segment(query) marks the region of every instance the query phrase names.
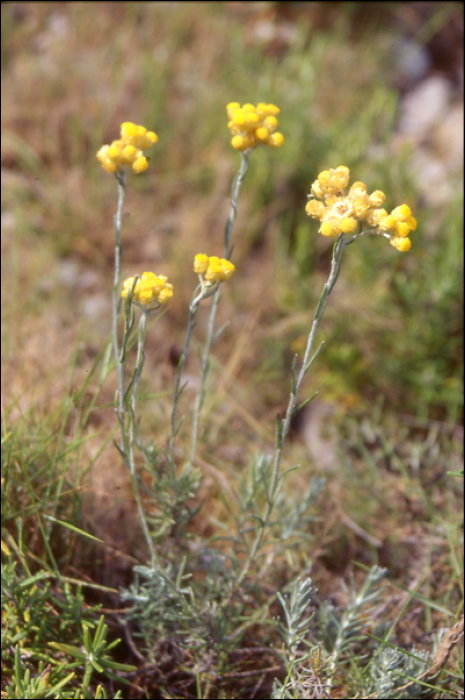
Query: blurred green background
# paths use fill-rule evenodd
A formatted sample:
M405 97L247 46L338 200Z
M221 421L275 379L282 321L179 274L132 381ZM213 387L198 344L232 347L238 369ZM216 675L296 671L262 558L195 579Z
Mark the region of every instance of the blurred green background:
M217 349L223 361L246 319L252 317L247 355L242 357L236 380L246 386L252 381L259 392L250 409L257 417L285 402L292 351L302 349L311 316L329 267L331 244L317 236L317 224L303 212L310 185L322 168L349 165L352 179L386 191L388 209L406 201L419 221L411 252L401 256L382 239L365 238L346 251L341 278L332 296L320 335L327 342L310 384L332 403L369 405L380 396L392 411L455 423L462 415L462 170L460 131L443 122L463 101L459 70L462 3L91 3L13 3L2 4L3 250L3 357L7 400L57 376L58 365L71 357L78 331L92 356L110 327L109 302L113 258L112 221L116 198L114 179L102 170L94 157L99 146L118 137L121 121L142 123L160 135L147 174L130 179L124 233L125 268L129 274L146 269L168 274L176 289L167 334L155 341L156 362L163 362L182 340L189 300L195 280L189 276L194 253L220 254L231 179L238 165L238 156L229 145L225 106L229 102L273 102L281 107L280 126L286 141L279 151L256 150L241 196L238 221L234 233L236 275L223 316L231 325ZM448 96L427 134L406 124L409 98L425 81L438 76L447 84Z

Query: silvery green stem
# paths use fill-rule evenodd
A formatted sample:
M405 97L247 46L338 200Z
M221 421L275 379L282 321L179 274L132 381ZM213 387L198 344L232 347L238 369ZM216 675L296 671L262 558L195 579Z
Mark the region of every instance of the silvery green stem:
M327 300L338 278L343 250L347 242L341 234L334 245L332 261L330 274L321 294L307 342L304 358L297 379L295 375L295 365L292 371L292 384L290 398L284 419L281 424L277 424L276 446L272 469L270 484L267 496L267 504L263 515L258 522L258 531L247 558L246 563L237 582L237 586L245 578L262 542L265 530L276 501L279 489L279 474L282 455L285 441L288 434L292 418L297 411L297 400L299 391L306 373L319 352L322 346L313 354L315 339L320 323L324 313Z
M139 383L145 359L144 351L147 323L147 313L144 309L139 322L138 333L138 343L136 365L133 374L131 389L131 398L129 412L129 462L128 466L130 471L133 489L138 509L140 523L152 557L152 562L158 563L158 561L153 542L149 529L143 505L140 494L138 481L136 472L135 449L137 442L137 410ZM129 340L129 336L125 341Z
M214 333L217 310L220 299L220 292L218 287L213 300L209 318L207 334L201 364L201 369L199 386L196 397L192 429L192 443L190 455L190 464L194 461L197 445L199 425L199 418L204 396L206 379L208 372L210 351L215 338ZM238 173L233 182L231 194L231 207L225 230L225 248L224 257L229 260L232 251L230 245L232 230L237 214L237 205L240 189L248 169L251 150L249 150L241 153L241 164Z
M122 381L122 389L119 388L115 400L115 410L120 425L121 433L121 446L117 446L127 468L131 471L130 460L130 444L127 427L127 400L124 380L126 359L129 341L134 322L134 312L131 306L133 293L137 278L136 278L129 295L125 300L124 307L124 325L121 349L119 350L116 362L118 371L118 379L121 375ZM121 408L119 406L119 396L123 397Z
M231 197L231 210L226 224L225 233L225 250L224 257L229 260L231 252L230 243L232 230L237 214L237 203L240 189L248 169L251 150L246 151L241 153L241 164L237 175L233 183Z
M117 371L118 383L117 395L115 401L115 408L121 430L121 445L119 451L126 465L130 472L134 494L136 499L141 524L152 558L152 562L158 562L149 530L141 499L136 475L135 448L137 433L136 415L139 381L144 361L144 348L146 328L146 312L143 313L139 325L138 351L136 365L132 379L131 398L131 407L127 411L125 392L125 367L128 344L134 318L130 306L136 280L133 285L125 314L125 325L121 350L119 345L118 332L118 320L121 303L120 284L122 253L121 233L123 208L126 188L126 173L115 173L118 184L118 200L117 211L114 219L115 241L115 260L114 279L112 299L112 325L113 347ZM129 414L129 427L126 421Z
M115 259L114 280L112 300L112 326L113 344L118 380L117 411L123 416L124 392L124 365L120 360L120 356L118 336L118 318L121 298L120 297L119 287L121 271L122 248L121 239L122 216L126 185L126 173L119 174L115 173L118 184L118 199L117 212L114 218L115 242Z
M208 373L209 361L209 356L213 342L217 308L220 300L220 293L218 289L214 296L211 307L208 325L207 337L205 343L204 351L202 357L200 379L199 385L196 396L192 426L192 442L189 460L191 465L193 464L197 447L200 411L203 403L206 378Z
M136 366L134 372L132 385L131 406L133 415L136 416L138 398L139 382L145 360L145 355L144 351L147 323L147 313L144 309L139 322L138 333L138 345L136 362Z
M193 329L195 324L195 318L199 304L204 299L210 296L217 294L219 284L211 285L206 284L196 288L195 292L189 308L189 316L185 342L178 365L174 395L171 422L171 434L168 449L168 458L171 466L174 472L175 464L173 450L178 426L176 426L177 409L179 401L183 388L181 385L182 376L185 362L189 347Z

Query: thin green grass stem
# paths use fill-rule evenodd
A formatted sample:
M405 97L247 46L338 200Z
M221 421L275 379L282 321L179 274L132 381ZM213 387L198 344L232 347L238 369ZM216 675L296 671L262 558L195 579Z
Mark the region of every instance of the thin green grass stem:
M292 385L289 403L282 424L277 423L276 446L267 498L267 504L263 515L258 521L258 530L250 550L244 567L235 586L239 586L246 576L262 543L265 531L275 504L280 485L279 473L285 441L288 434L292 418L302 406L297 406L298 394L306 373L321 349L322 344L313 355L316 335L325 310L327 300L337 280L340 270L340 266L343 249L349 241L345 240L342 234L334 244L332 261L330 274L321 294L307 342L304 358L297 379L295 375L295 364L292 373Z
M218 306L221 297L219 287L218 288L213 299L209 317L208 328L201 363L201 368L199 386L196 397L192 425L192 441L189 461L191 465L193 464L197 447L198 438L200 413L203 403L205 392L205 385L209 367L209 357L213 343L215 339L215 324ZM249 160L251 151L246 151L241 154L241 162L239 170L233 182L231 193L231 207L225 230L225 242L224 257L229 260L232 252L231 243L232 230L237 216L237 204L240 190L249 166Z

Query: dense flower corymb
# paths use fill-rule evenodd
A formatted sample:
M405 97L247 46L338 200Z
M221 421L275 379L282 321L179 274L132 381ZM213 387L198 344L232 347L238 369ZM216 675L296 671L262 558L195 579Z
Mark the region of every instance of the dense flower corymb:
M135 284L132 300L135 304L149 312L156 308L161 304L165 303L173 296L173 286L167 282L167 277L163 275L158 276L151 272L144 272L137 280ZM122 296L124 300L133 287L135 278L132 277L125 280L123 285Z
M194 263L194 271L202 278L202 283L207 282L211 284L228 280L232 275L235 269L234 265L229 260L222 258L221 259L215 256L210 257L204 254L199 254L195 256Z
M232 102L227 105L227 111L229 120L228 125L233 135L231 144L237 151L244 151L252 149L261 144L267 145L273 148L277 148L281 146L284 140L283 135L276 131L278 124L276 116L280 112L279 108L272 104L260 103L256 106L248 103L241 106L238 102Z
M405 204L398 206L389 214L381 207L385 200L385 195L380 189L368 195L367 186L362 182L354 182L346 195L344 191L349 185L349 168L340 165L338 168L321 172L311 188L310 200L306 206L307 214L320 221L320 233L325 236L334 237L344 234L352 234L357 232L360 222L365 221L372 227L372 231L387 237L392 245L402 252L408 251L412 245L408 236L410 232L415 230L417 225L416 219L412 215L410 208Z
M144 156L143 151L152 147L158 140L157 136L153 131L148 131L145 127L136 125L130 122L124 122L121 126L121 139L113 141L111 145L105 145L101 147L97 153L97 157L100 161L103 167L107 172L114 173L118 171L123 172L131 168L134 172L138 174L145 171L148 167L148 159Z

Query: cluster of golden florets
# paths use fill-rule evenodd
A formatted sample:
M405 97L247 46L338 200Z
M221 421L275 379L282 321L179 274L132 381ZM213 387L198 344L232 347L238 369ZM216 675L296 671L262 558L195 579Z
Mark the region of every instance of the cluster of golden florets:
M132 302L147 312L151 311L170 300L173 295L173 286L167 282L167 277L163 275L158 276L151 272L144 272L141 276L131 277L125 280L123 284L122 296L124 300L132 292ZM210 286L230 279L235 269L234 265L227 259L199 254L195 256L193 269L199 276L203 287Z
M123 300L133 290L132 302L147 311L153 310L161 304L165 303L173 296L173 286L167 282L167 277L163 275L158 276L151 272L145 272L138 278L133 277L129 278L124 281L122 293Z
M239 151L244 151L252 149L261 144L267 145L273 148L277 148L281 146L284 140L283 135L276 131L278 124L276 116L280 112L279 108L272 104L260 103L256 106L248 103L241 107L239 103L234 102L227 104L227 112L229 120L228 125L233 135L231 143L234 148Z
M389 214L385 209L381 208L385 200L385 195L380 189L368 195L366 184L362 182L354 182L345 196L344 190L349 186L349 168L340 165L338 168L321 172L311 188L311 198L306 207L307 214L321 221L320 233L325 236L334 237L343 234L352 234L357 232L360 222L365 221L372 229L389 238L391 244L402 252L409 251L411 244L408 234L416 229L417 223L411 212L410 208L405 204L398 206Z
M320 221L320 234L329 237L336 237L342 234L357 234L361 222L366 221L372 231L387 237L392 245L402 252L408 251L412 245L408 234L416 229L417 223L408 205L402 204L389 213L382 207L386 196L380 189L368 195L367 185L359 181L353 183L346 194L349 183L349 169L345 165L338 168L321 172L311 188L310 200L306 207L307 214ZM237 151L249 151L262 143L277 149L284 141L283 135L277 131L279 108L272 104L260 103L256 106L248 103L241 105L234 102L227 104L228 126L233 134L231 144ZM113 173L130 169L139 174L148 168L148 160L142 153L158 141L157 134L130 122L124 122L121 126L121 138L110 145L103 145L98 152L97 157L106 171ZM235 267L227 260L201 255L196 256L194 268L205 282L211 283L228 279Z
M112 173L131 169L137 174L145 171L148 167L148 159L144 156L143 151L152 147L158 140L157 136L153 131L148 131L145 127L134 124L130 122L124 122L121 126L121 138L112 142L112 144L102 146L97 153L97 157L106 171Z
M195 256L194 265L194 271L202 278L202 284L206 282L211 284L228 280L232 275L235 269L235 267L229 260L222 258L221 259L215 256L210 257L205 254L199 254Z

